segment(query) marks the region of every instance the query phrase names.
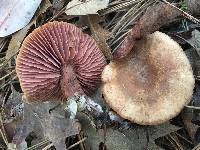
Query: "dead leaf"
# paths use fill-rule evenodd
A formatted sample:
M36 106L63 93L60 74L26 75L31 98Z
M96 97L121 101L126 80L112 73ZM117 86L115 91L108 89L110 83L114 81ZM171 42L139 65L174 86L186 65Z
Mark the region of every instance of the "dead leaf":
M109 0L87 0L83 1L79 0L71 0L73 1L69 2L66 8L65 13L68 15L82 15L93 14L97 14L97 11L105 8L108 6Z
M65 117L65 113L64 109L61 108L63 107L56 107L50 114L50 110L59 104L60 103L48 102L37 104L27 104L22 101L22 94L18 93L11 85L12 92L7 101L7 102L4 107L4 119L5 129L9 138L12 142L18 148L24 145L23 143L29 134L33 132L36 133L37 137L40 137L40 141L43 137L43 139L47 139L53 143L58 149L63 149L65 146L65 138L79 133L81 128L80 129L80 124L74 119L69 119Z
M10 1L6 0L1 0L0 3L0 37L4 37L13 33L19 30L27 25L30 21L38 7L41 2L41 0L28 1L26 0L14 0Z
M200 5L200 1L198 0L188 0L184 1L186 2L188 10L191 14L196 14L197 16L200 12L200 8L199 10Z
M155 143L155 141L157 138L165 136L182 128L180 127L178 127L174 125L170 124L170 122L166 122L166 123L160 125L154 126L149 126L148 129L149 138L148 149L153 150L158 149L158 147Z
M195 144L195 145L198 144L197 141L196 137L195 139L195 135L197 131L197 129L200 127L192 123L192 119L194 114L193 115L193 110L186 108L181 112L181 115L183 120L184 126L192 140Z
M6 103L2 105L4 109L4 115L5 113L4 119L4 123L10 122L12 120L18 120L23 118L21 118L23 115L23 110L24 106L22 100L22 94L16 91L12 85L11 86L11 90L12 92L9 97Z
M46 103L34 104L24 104L24 116L22 121L18 123L16 129L16 133L13 139L13 144L14 142L17 146L23 141L24 141L27 136L32 132L36 133L40 137L44 137L44 139L49 139L49 141L53 141L52 142L56 148L60 149L64 149L65 145L65 138L69 136L75 135L79 133L80 129L79 123L75 120L68 119L65 117L64 110L59 107L57 108L59 109L55 109L49 113L51 109L58 105L58 103L50 102L44 102Z
M53 7L55 10L54 9L54 14L58 12L59 12L59 9L60 11L63 7L65 3L65 0L53 0Z
M18 53L20 47L26 35L30 28L35 22L36 18L35 19L31 21L28 25L19 31L17 32L13 35L8 47L8 49L6 53L6 60L9 60ZM43 13L47 11L46 10L51 6L51 2L50 4L49 0L44 0L42 3L38 13L36 15L38 16ZM11 63L8 64L11 65Z
M200 32L199 31L195 29L196 30L192 31L192 37L186 41L197 51L197 52L200 57Z
M4 38L0 38L0 48L4 40Z
M97 42L98 46L103 53L105 57L109 60L112 60L112 55L111 50L106 41L107 41L107 39L111 36L109 32L101 27L99 24L100 19L101 20L99 16L97 15L88 15L88 18L92 35L96 42Z
M43 128L44 134L51 142L52 140L53 145L58 149L63 149L66 147L65 144L65 139L70 136L74 135L79 134L81 128L79 123L75 120L71 119L68 119L62 116L56 115L51 114L49 117L45 117L42 124Z
M10 60L14 55L15 57L18 52L23 40L24 40L25 37L29 29L33 24L33 22L32 22L30 23L26 26L26 27L21 30L17 32L13 35L8 47L8 49L6 53L6 60ZM11 66L11 64L8 65Z
M155 139L166 135L172 132L176 131L181 128L180 127L176 127L168 122L166 123L161 125L155 126L134 126L133 129L126 130L120 131L113 128L110 128L106 129L106 141L105 146L106 144L107 149L124 150L142 150L146 149L153 150L158 149L158 147L155 143ZM82 126L82 130L86 135L88 137L86 141L86 148L89 149L98 150L99 146L100 143L104 141L104 131L101 129L97 130L92 126L91 122L86 115L80 114L79 114L78 118ZM149 139L147 139L147 133L149 137Z
M49 139L53 143L56 148L60 149L64 149L65 145L65 141L66 137L67 137L78 134L80 131L80 127L78 122L77 121L77 120L65 118L65 110L60 107L58 107L49 113L49 110L53 108L58 105L58 103L48 102L44 102L46 103L36 104L35 104L31 106L29 104L29 110L31 109L33 114L35 114L36 118L40 121L42 128L43 133L45 137Z

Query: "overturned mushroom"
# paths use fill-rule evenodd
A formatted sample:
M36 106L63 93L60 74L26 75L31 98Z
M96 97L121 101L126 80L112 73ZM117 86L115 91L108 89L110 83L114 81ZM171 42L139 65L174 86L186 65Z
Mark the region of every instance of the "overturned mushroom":
M187 58L180 46L168 36L160 32L156 32L137 42L132 52L128 56L121 60L112 62L104 68L102 75L103 85L102 90L106 101L111 107L115 111L124 118L139 124L148 125L160 124L176 116L190 100L192 96L195 81L193 75L191 67Z
M31 102L41 101L56 100L62 100L76 93L85 94L90 95L96 88L97 84L99 84L101 79L101 73L103 69L106 64L105 58L93 39L88 35L83 33L80 29L73 25L68 23L60 22L50 22L36 29L30 34L26 38L23 43L19 53L17 57L16 66L16 71L20 81L20 84L24 93L25 99Z

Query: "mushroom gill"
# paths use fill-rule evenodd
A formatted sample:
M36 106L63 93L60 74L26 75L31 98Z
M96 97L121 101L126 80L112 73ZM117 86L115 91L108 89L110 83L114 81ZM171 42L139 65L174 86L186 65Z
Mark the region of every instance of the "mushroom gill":
M42 101L55 100L62 100L72 95L77 92L81 94L86 93L84 94L90 95L94 91L101 80L101 74L103 69L106 64L106 61L101 51L97 46L94 40L88 35L83 33L80 29L73 25L68 23L53 21L55 22L50 22L36 29L30 34L26 37L23 43L19 53L17 57L16 64L16 71L19 78L20 84L24 93L25 99L30 102Z

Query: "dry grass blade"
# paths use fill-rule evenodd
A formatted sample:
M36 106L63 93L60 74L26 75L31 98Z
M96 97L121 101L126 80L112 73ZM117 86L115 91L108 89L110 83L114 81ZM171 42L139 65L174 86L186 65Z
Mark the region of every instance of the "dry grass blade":
M52 143L48 145L43 148L42 150L48 150L54 145Z
M14 72L15 74L15 70L12 70L11 72L0 78L0 81L13 74Z
M75 143L66 149L69 150L76 146L77 145L78 145L83 142L88 138L86 137L84 137L84 138Z
M0 53L2 51L8 41L7 39L3 39L1 40L0 38Z
M6 145L8 145L8 140L7 136L3 123L2 116L2 112L0 115L0 122L1 126L0 133Z
M134 45L136 40L140 39L146 35L150 33L152 33L159 29L160 27L173 21L175 17L179 16L181 14L180 13L170 6L164 3L160 2L161 3L156 3L156 0L154 5L153 3L152 6L147 8L144 14L140 17L138 21L135 22L134 26L132 26L132 29L128 32L126 37L123 40L125 41L119 43L123 43L121 44L116 43L116 44L112 46L113 51L114 59L118 59L123 57L127 55L130 52ZM113 43L108 43L111 44Z
M142 2L139 2L130 9L128 11L119 21L116 25L112 31L112 33L114 33L118 30L116 29L120 30L118 32L122 30L122 29L126 27L127 26L121 26L123 22L124 25L128 24L126 23L131 21L129 20L133 20L132 17L135 19L138 15L136 14L139 13L142 9L144 4L145 5L147 2L148 4L148 0L146 3L142 3L145 1L140 1Z
M191 140L190 142L188 139L176 132L175 133L177 136L191 144L193 144Z
M193 150L200 150L200 143L192 149Z
M3 63L5 61L5 57L1 57L3 58L0 58L0 63ZM0 64L0 66L1 66L1 65Z
M190 106L188 105L184 107L197 110L200 110L200 107Z
M108 8L99 11L100 15L104 15L108 14L112 12L117 12L116 14L111 21L107 24L106 28L107 28L112 31L111 32L112 37L108 40L108 43L109 45L113 50L114 51L120 46L128 32L131 28L133 25L145 11L149 6L153 5L156 1L157 0L137 0L129 1L131 0L127 1L115 1L109 4Z
M18 52L17 52L11 56L7 61L7 59L3 60L5 61L1 63L0 66L0 70L4 69L4 67L8 64L10 60L18 54Z
M1 90L5 87L10 84L16 79L17 79L17 76L15 76L6 83L1 86L0 85L0 90ZM18 82L18 81L17 80L17 82Z
M176 134L177 133L170 133L169 136L170 140L173 144L176 149L179 150L184 150L184 149L179 140Z
M45 139L45 140L41 142L30 147L25 150L36 150L40 147L44 145L49 143L50 141L47 139Z
M124 14L120 14L123 16L119 18L115 18L117 19L112 21L117 23L113 24L112 25L112 30L111 34L113 35L112 38L109 39L109 44L111 48L112 46L113 51L114 51L120 46L123 41L123 40L129 31L130 29L133 25L146 10L147 8L151 6L155 3L156 3L156 0L140 0L136 1L133 1L135 2L130 4L131 7L126 8L126 12Z
M130 0L125 2L123 1L121 1L117 3L115 1L109 4L109 6L105 9L99 11L99 12L101 15L105 15L115 11L119 11L117 10L122 11L125 9L126 11L127 7L131 7L132 5L136 4L142 0L134 0L130 1Z
M122 40L127 34L131 25L135 22L144 11L150 6L155 3L155 1L149 0L147 1L142 1L138 3L129 10L118 22L114 28L113 27L112 34L114 35L113 38L109 43L111 47L117 43L119 43L117 44L113 51L115 51L120 44Z

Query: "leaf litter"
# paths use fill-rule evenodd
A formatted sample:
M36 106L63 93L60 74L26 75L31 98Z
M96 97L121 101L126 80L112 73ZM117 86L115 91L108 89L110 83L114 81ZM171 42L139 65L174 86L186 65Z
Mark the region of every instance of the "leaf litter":
M21 21L21 27L14 27L1 35L5 36L12 34L10 39L6 37L0 39L0 69L1 71L0 76L2 80L0 81L1 117L1 134L0 145L4 148L17 149L45 149L52 148L53 144L58 149L66 149L66 138L71 140L78 136L78 141L76 140L67 147L71 149L75 147L81 150L90 149L101 149L103 147L109 149L162 149L154 141L164 136L165 141L171 141L175 134L183 128L187 130L194 143L198 144L199 112L198 110L199 106L199 90L197 82L194 96L190 106L185 108L185 110L190 110L190 116L188 117L188 111L184 112L182 116L184 124L177 126L173 125L169 122L158 126L139 126L121 118L114 113L109 116L111 113L110 109L103 101L101 92L91 98L90 109L80 109L74 110L74 105L81 105L75 99L71 112L74 111L73 120L67 116L66 108L67 104L60 104L49 102L38 104L27 104L22 101L22 94L14 89L15 84L20 87L14 72L15 63L13 62L25 37L36 27L52 19L70 22L76 24L82 28L84 32L92 35L100 48L101 48L108 61L113 59L112 53L119 49L122 43L128 40L141 38L147 34L159 29L170 33L167 27L171 27L171 22L181 25L184 18L179 17L181 14L169 5L156 1L146 1L140 0L130 1L128 0L124 1L118 0L110 2L106 1L101 1L101 5L97 5L96 0L90 2L74 0L69 3L69 1L56 0L50 1L46 0L37 6L38 12L35 6L32 12L32 17L29 16L29 21L24 24ZM197 80L199 75L199 37L198 25L189 21L185 21L191 23L185 26L183 33L190 32L190 37L184 40L191 45L190 49L185 49L191 61ZM192 7L193 3L187 0L187 7L194 12L200 11L196 7ZM174 35L185 38L176 28ZM162 148L171 147L161 142L164 146ZM8 20L13 21L18 18L11 19L12 15ZM82 129L83 136L79 136ZM189 140L188 136L180 135L185 137ZM187 146L179 142L183 147ZM176 6L182 4L180 1ZM93 107L98 105L97 109ZM181 140L175 139L176 142ZM193 29L189 27L193 25ZM166 18L162 19L163 15ZM132 41L131 45L135 44ZM79 18L77 22L76 17ZM172 144L175 148L177 146ZM140 26L135 25L140 24Z
M68 3L66 9L65 13L69 15L84 15L93 14L97 14L97 11L102 9L106 8L109 2L109 0L90 0L82 1L76 0L72 0L72 1Z
M3 0L0 3L0 37L4 37L9 35L19 30L27 25L30 21L38 7L41 2L41 0L36 0L28 2L29 1L23 0L15 0L11 1Z

